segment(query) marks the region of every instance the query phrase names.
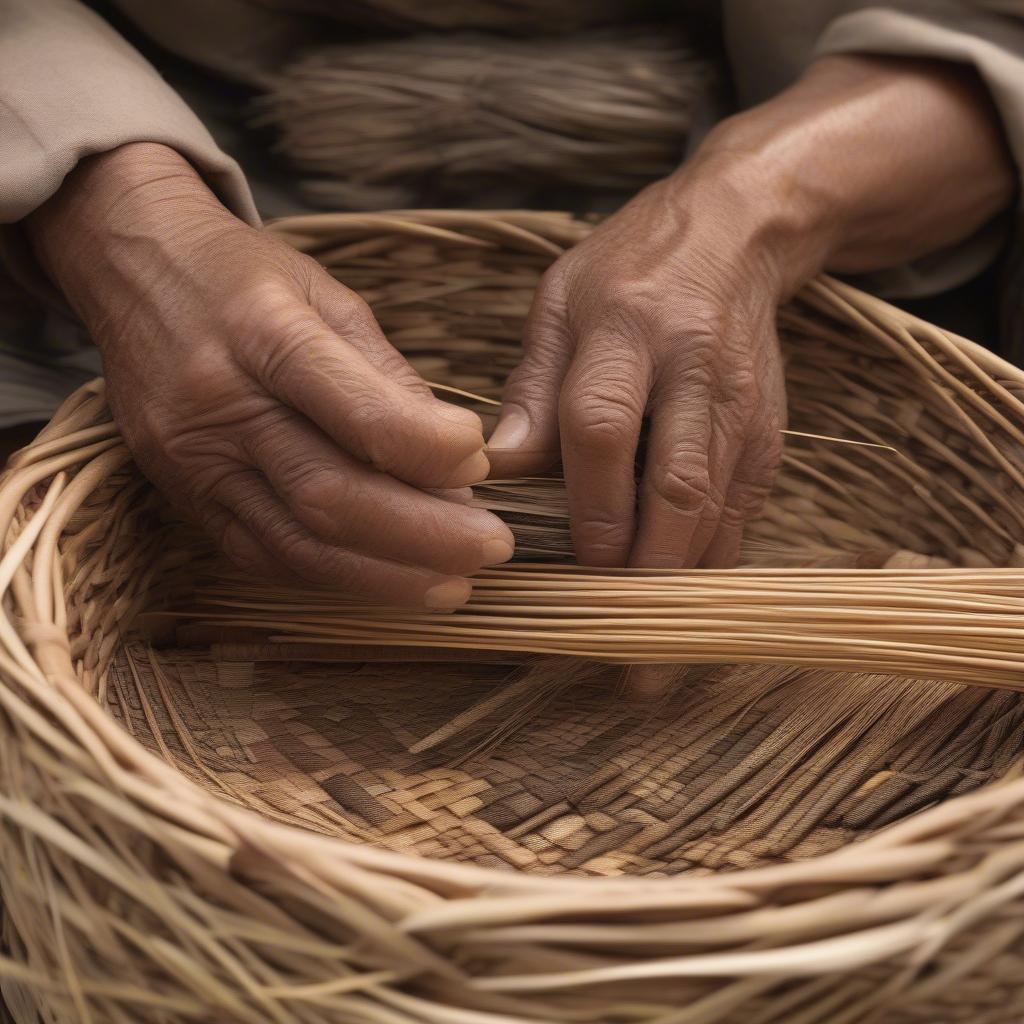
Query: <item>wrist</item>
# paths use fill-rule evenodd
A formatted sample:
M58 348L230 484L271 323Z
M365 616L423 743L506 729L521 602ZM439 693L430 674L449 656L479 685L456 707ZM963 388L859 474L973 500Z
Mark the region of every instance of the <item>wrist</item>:
M819 268L842 273L861 273L898 265L962 241L1008 205L1015 187L1013 164L988 92L973 70L938 61L849 55L818 58L794 85L766 102L723 121L707 137L694 160L731 162L742 167L754 195L787 212L789 224L805 233L809 251L817 251Z
M797 173L774 153L753 151L733 145L724 132L701 148L691 161L665 182L672 205L683 203L714 231L720 256L784 301L823 269L835 246L838 226L832 210L820 197L803 192Z
M67 177L56 194L24 220L25 229L40 264L86 323L104 313L106 299L136 284L146 287L146 268L159 275L161 265L169 263L172 252L201 245L203 238L223 232L226 226L242 226L216 198L189 163L173 149L156 143L134 143L83 160Z

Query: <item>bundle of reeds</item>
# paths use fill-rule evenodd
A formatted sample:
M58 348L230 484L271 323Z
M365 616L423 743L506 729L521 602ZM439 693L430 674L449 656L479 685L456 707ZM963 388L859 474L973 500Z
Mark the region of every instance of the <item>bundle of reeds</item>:
M791 413L784 471L767 513L751 528L741 569L727 573L593 572L567 564L559 478L490 484L477 498L509 516L532 560L483 574L467 613L426 617L356 605L331 593L282 591L216 573L215 555L139 476L111 420L100 382L75 394L0 481L0 985L16 1019L161 1024L201 1020L322 1024L522 1024L570 1021L616 1024L838 1024L946 1021L999 1024L1022 1016L1024 818L1021 588L1024 529L1024 373L967 342L837 283L819 280L780 315ZM274 226L367 297L388 334L436 383L493 398L509 365L533 287L547 263L589 227L559 215L428 212L293 219ZM624 702L619 667L577 657L535 657L572 650L600 660L690 659L657 705Z
M298 175L308 200L329 208L377 209L399 205L423 205L422 198L481 193L486 187L570 185L573 189L634 190L674 169L681 160L696 101L711 79L710 65L685 44L664 31L596 32L522 40L472 35L419 36L391 41L370 41L313 50L282 72L277 82L259 102L256 122L276 129L278 151Z

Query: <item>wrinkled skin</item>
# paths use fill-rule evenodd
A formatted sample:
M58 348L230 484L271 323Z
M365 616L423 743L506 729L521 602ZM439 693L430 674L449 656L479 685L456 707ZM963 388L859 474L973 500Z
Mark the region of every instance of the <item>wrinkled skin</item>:
M450 609L467 599L474 570L510 557L512 536L495 517L460 503L460 489L492 474L531 473L563 460L579 561L601 566L728 566L737 559L743 524L763 506L778 465L785 404L774 318L777 305L822 268L856 273L893 266L965 239L1010 204L1015 186L1013 166L987 94L971 72L936 62L827 56L778 97L718 125L683 169L644 191L554 264L543 280L526 329L524 361L509 381L501 420L485 454L478 420L434 398L383 337L364 304L308 260L240 222L220 205L181 156L161 146L137 143L84 161L26 225L41 262L102 348L114 414L143 470L247 570L332 584L364 597ZM649 427L639 487L633 469L645 420Z
M761 214L746 220L747 201L738 187L700 172L651 186L554 265L542 280L526 330L526 356L505 388L503 422L488 448L496 471L532 473L561 456L567 482L572 535L578 559L593 566L731 565L737 558L743 523L761 509L779 464L785 409L781 359L773 320L784 282L774 265L759 256ZM644 417L650 418L640 487L635 486L635 459Z
M353 594L404 604L453 607L463 602L471 589L464 576L511 556L513 537L497 516L467 506L459 489L486 478L488 467L479 417L435 398L415 372L385 340L365 303L306 257L272 237L240 223L207 193L196 192L194 172L169 150L135 155L168 166L159 189L116 190L107 201L100 244L94 246L96 230L81 224L77 245L94 249L94 262L62 249L45 255L102 350L111 407L141 468L181 510L205 527L240 568L254 573L338 585ZM48 211L62 227L75 220L75 208Z
M574 544L581 561L599 566L726 567L736 563L744 524L762 509L777 471L786 412L782 370L774 323L777 305L822 269L861 272L897 265L961 240L1003 209L1014 192L1011 165L988 99L969 72L926 62L837 57L819 60L794 87L773 100L719 125L680 172L646 189L549 268L536 298L525 335L526 356L506 387L502 418L488 445L494 473L533 473L561 458L566 476ZM634 458L645 419L650 429L639 489L634 484Z

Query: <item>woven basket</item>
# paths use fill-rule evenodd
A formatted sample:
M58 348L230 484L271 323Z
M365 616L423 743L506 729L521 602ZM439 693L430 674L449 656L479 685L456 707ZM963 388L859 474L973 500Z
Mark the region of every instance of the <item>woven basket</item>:
M309 202L329 208L383 209L396 205L423 205L422 197L479 196L486 189L569 186L575 196L584 191L631 192L672 171L680 161L696 102L712 78L711 66L671 31L624 30L525 40L475 35L428 35L315 49L282 71L272 89L258 101L257 124L271 126L278 135L277 147Z
M134 470L96 383L72 397L34 444L15 457L0 486L5 601L0 623L0 980L15 1021L504 1024L575 1022L674 1024L812 1024L1019 1021L1024 1013L1024 780L1020 779L1024 696L957 680L1024 685L1019 668L1024 575L1019 569L1024 468L1024 374L978 348L834 282L814 283L781 315L793 430L887 446L876 448L790 435L783 477L765 517L753 527L746 555L783 590L810 565L863 569L884 597L970 576L976 640L999 629L991 648L951 654L939 681L860 671L855 652L829 668L717 664L692 667L659 705L624 702L614 666L505 651L465 656L234 638L191 649L160 609L189 607L196 574L211 558ZM370 300L390 338L433 380L492 396L511 362L531 292L544 265L590 229L559 215L428 213L289 219L274 229L323 261ZM887 625L929 627L895 604Z

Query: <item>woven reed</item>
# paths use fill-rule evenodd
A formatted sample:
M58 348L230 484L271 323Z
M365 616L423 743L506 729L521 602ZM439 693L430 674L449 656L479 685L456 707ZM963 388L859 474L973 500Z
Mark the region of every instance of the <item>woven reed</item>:
M155 635L171 621L161 609L190 606L196 574L215 563L133 469L96 384L73 396L0 484L5 602L0 627L0 893L4 901L0 978L16 1021L235 1021L501 1024L581 1021L662 1024L814 1024L1019 1021L1024 1010L1020 971L1024 942L1024 779L1020 778L1024 696L956 681L969 666L955 659L941 683L859 671L748 665L690 667L659 706L624 704L615 667L505 652L452 663L441 653L230 636L204 649L181 646L196 623ZM980 349L836 284L819 282L783 313L793 429L886 445L876 450L791 435L782 482L745 555L780 582L795 573L774 565L893 566L925 593L945 593L944 571L906 571L923 563L964 567L1003 602L1018 601L1024 374ZM529 296L542 267L589 228L557 215L430 213L290 219L275 229L324 260L371 301L386 331L432 379L493 395L510 363ZM546 532L519 510L531 537Z
M379 209L399 205L422 205L422 196L479 194L482 186L570 185L575 189L634 190L670 172L679 164L697 96L710 79L710 66L667 32L626 31L523 40L478 36L424 36L315 49L282 72L273 88L260 100L257 123L273 126L278 134L277 149L300 178L300 185L309 201L331 208Z

